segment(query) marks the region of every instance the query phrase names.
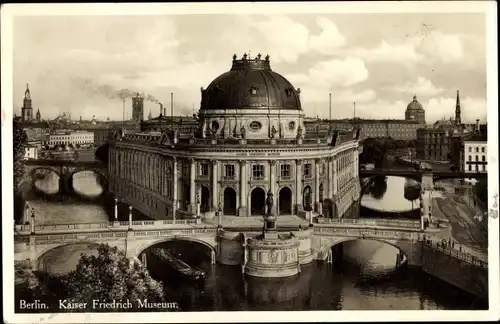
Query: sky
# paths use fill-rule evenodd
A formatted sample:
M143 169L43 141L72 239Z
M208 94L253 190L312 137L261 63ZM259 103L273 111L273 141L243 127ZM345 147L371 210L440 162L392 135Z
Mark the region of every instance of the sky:
M427 122L454 116L456 93L460 89L463 122L486 120L486 26L484 14L476 13L458 14L412 13L405 14L198 15L126 16L27 16L14 18L14 111L19 116L26 84L29 83L34 109L40 109L43 118L51 119L64 112L71 114L72 118L122 120L123 105L117 90L126 89L123 93L140 92L150 96L145 105L145 116L151 110L154 117L160 113L158 101L170 108L170 93L174 92L174 114L190 115L199 108L201 98L200 87L206 88L214 78L230 69L234 52L240 57L245 53L270 55L272 70L286 77L296 88L301 88L301 100L306 116L329 117L329 93L332 93L332 118L347 118L355 115L362 118L403 118L406 107L415 93L426 111ZM131 118L131 100L126 98L126 117Z

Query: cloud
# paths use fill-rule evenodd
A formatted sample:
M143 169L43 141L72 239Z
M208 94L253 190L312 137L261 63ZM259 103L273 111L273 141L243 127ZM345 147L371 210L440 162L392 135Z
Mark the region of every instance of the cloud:
M356 47L346 50L346 53L350 55L359 57L367 61L374 62L387 62L410 63L420 62L423 58L422 54L417 53L413 44L406 43L400 44L390 44L383 39L377 47L371 48Z
M319 62L310 67L306 74L294 74L288 75L289 80L294 84L304 85L306 87L315 87L330 88L351 86L362 82L368 79L369 73L362 59L352 57L348 57L343 59L334 59Z
M464 49L463 45L464 37L460 35L446 34L436 30L435 30L424 36L415 36L408 39L408 43L412 44L415 48L427 58L433 60L439 61L442 63L455 63L464 58Z
M417 77L417 81L395 86L392 90L404 93L408 93L415 94L419 96L433 96L437 94L441 93L445 90L442 88L438 88L429 80L423 77Z
M321 17L317 18L316 23L322 30L317 34L312 34L308 28L304 25L295 21L291 18L286 16L266 16L264 17L244 16L236 18L239 20L233 22L237 25L237 28L226 28L214 41L218 44L217 49L241 55L252 49L257 49L263 53L271 54L272 62L278 63L282 62L291 63L295 63L302 55L315 52L327 55L332 53L334 49L344 46L347 41L334 22L326 18Z
M317 23L320 27L322 31L319 35L311 35L309 42L309 47L314 50L320 53L325 55L332 54L333 50L334 50L345 45L346 39L341 33L338 28L336 24L330 20L322 17L317 18Z

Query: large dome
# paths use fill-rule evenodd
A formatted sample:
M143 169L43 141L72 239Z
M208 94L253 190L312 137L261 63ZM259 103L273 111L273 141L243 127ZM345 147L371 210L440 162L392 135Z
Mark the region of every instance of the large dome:
M301 110L300 97L300 89L295 89L291 83L285 78L279 74L271 70L270 66L269 55L262 59L260 54L255 58L251 59L245 54L241 60L237 60L235 54L233 57L233 62L231 70L219 76L212 81L206 90L202 88L202 93L201 110L235 109L270 109Z
M418 102L416 95L413 96L413 101L408 104L407 109L408 110L425 110L420 102Z

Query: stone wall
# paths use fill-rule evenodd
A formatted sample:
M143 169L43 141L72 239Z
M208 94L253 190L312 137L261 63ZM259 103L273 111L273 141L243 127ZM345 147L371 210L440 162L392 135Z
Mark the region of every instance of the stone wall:
M422 266L422 270L427 273L464 290L480 298L488 299L488 270L465 261L459 259L440 251L427 247L423 247Z

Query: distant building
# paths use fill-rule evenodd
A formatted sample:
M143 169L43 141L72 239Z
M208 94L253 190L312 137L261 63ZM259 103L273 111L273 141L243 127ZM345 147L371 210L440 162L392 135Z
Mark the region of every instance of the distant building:
M75 144L83 145L87 145L94 144L94 133L86 131L68 131L64 132L58 132L49 135L48 145L52 146L64 144L65 145L77 145Z
M417 96L415 95L414 94L412 102L409 103L405 112L405 120L410 121L416 121L421 124L425 124L425 111L422 104L417 100Z
M438 128L422 128L417 130L416 153L416 157L421 160L436 161L446 161L450 159L448 155L449 151L448 134L446 130L440 127Z
M487 172L487 135L485 132L481 132L481 130L478 119L477 124L476 132L464 138L463 137L464 159L463 165L465 166L464 170L466 173Z
M26 160L31 159L38 159L39 146L35 143L33 143L27 142L25 146L25 153L24 157Z
M361 139L369 138L386 137L390 137L396 140L413 140L417 138L416 130L424 126L417 121L413 120L381 119L369 119L353 118L355 119L332 120L330 123L326 120L311 120L311 119L304 121L305 125L306 131L316 133L317 126L319 129L319 134L326 134L331 124L332 130L344 130L361 129Z

